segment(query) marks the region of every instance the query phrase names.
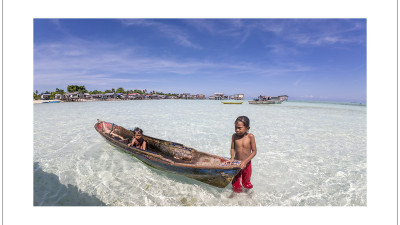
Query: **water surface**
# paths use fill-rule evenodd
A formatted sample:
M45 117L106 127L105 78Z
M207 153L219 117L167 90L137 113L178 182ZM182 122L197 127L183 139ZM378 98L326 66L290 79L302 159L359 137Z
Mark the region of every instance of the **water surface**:
M296 102L286 101L280 105L250 105L247 101L240 105L224 105L221 101L203 100L148 100L142 101L84 102L49 104L34 104L34 205L98 205L121 206L180 206L185 205L208 206L366 206L367 192L366 121L366 107L355 104L343 104ZM182 176L156 170L147 166L132 156L121 151L107 143L93 128L97 118L129 128L141 127L147 135L184 144L205 152L229 157L231 137L234 131L234 120L241 115L249 116L251 123L250 132L255 135L258 152L252 161L253 171L251 180L254 186L252 194L242 193L232 198L231 184L223 190Z

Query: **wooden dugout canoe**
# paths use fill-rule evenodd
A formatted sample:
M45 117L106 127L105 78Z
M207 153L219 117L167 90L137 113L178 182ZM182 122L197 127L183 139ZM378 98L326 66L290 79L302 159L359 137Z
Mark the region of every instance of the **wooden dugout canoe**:
M147 150L143 150L132 146L127 145L128 141L122 141L103 132L102 123L117 134L125 138L129 138L129 142L133 136L133 131L124 128L114 124L98 120L94 127L98 133L102 135L109 143L134 156L146 164L160 170L182 175L220 188L224 188L231 182L233 178L240 170L240 161L236 160L230 165L223 165L229 159L222 157L202 152L178 143L157 139L143 134L143 138L147 143Z

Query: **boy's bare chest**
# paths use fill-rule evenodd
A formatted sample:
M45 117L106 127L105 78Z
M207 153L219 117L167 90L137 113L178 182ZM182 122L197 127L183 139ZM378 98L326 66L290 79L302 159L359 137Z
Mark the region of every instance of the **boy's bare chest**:
M250 146L250 139L246 136L247 137L243 137L239 139L236 139L235 141L235 147L239 148L246 147Z

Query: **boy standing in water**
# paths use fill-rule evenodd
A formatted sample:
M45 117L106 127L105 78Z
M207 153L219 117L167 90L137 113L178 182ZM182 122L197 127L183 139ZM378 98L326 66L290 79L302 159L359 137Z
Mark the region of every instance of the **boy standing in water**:
M251 164L251 159L256 155L257 151L254 134L248 133L248 131L250 128L250 122L248 117L244 116L239 116L235 122L235 132L232 136L231 153L231 159L226 163L231 164L235 159L241 161L240 167L241 169L239 173L233 178L232 183L233 191L237 193L242 192L241 178L242 179L242 183L245 188L249 189L254 188L250 181L252 171Z

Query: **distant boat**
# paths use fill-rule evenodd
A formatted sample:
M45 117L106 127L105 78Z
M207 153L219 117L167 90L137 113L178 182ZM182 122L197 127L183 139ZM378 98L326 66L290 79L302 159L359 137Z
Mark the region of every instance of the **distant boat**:
M240 171L240 161L236 160L235 159L231 165L224 165L230 159L199 151L181 144L154 138L146 135L141 136L147 143L148 150L144 150L131 146L127 146L127 140L123 141L120 140L102 132L102 126L106 126L115 133L125 138L132 138L134 134L132 131L111 123L105 122L98 120L94 127L99 134L106 139L107 142L134 156L146 164L157 169L185 176L205 183L216 187L223 188L227 186L232 180L235 175Z
M221 102L224 104L241 104L244 102Z
M254 101L249 101L249 104L281 104L282 102L283 101L278 101L272 100L262 101L256 100Z
M45 103L60 103L62 101L48 101L46 102L42 102Z
M288 97L287 95L280 96L274 97L268 96L264 96L260 95L260 96L252 101L249 101L249 104L280 104L284 101L287 101Z

